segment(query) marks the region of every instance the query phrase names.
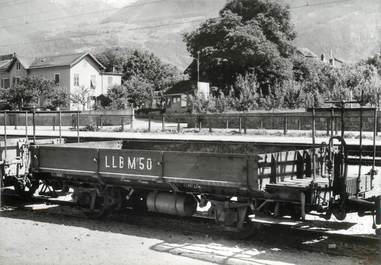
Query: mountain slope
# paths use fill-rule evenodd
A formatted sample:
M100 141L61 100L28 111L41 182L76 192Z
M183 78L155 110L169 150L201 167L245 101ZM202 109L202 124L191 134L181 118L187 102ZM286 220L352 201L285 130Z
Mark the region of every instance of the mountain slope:
M34 0L32 5L19 6L20 8L0 6L0 53L7 53L15 51L22 54L26 53L34 55L71 52L81 50L98 50L104 47L127 46L151 50L165 61L184 69L191 60L186 50L182 38L183 33L192 31L203 21L208 18L216 16L227 0L138 0L123 8L117 10L105 4L106 0ZM323 53L328 54L332 51L335 56L349 62L354 62L372 55L381 50L381 0L277 0L290 5L291 18L295 26L297 34L295 45L308 48L317 54ZM19 16L19 18L7 22L3 18ZM81 5L85 8L79 11ZM43 10L48 10L45 16ZM78 15L82 13L91 13L84 15ZM68 18L57 19L64 16ZM49 21L37 21L45 19Z

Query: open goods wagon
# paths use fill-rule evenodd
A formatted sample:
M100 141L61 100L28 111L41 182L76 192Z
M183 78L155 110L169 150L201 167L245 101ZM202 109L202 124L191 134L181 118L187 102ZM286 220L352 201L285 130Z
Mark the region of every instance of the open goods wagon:
M378 160L362 157L347 153L344 140L339 137L334 137L325 145L310 149L262 154L255 152L244 154L231 153L142 150L124 149L125 143L118 141L49 145L36 145L31 147L30 173L33 179L37 179L50 186L67 186L73 189L73 198L80 205L86 208L89 215L102 216L111 210L126 207L143 208L149 211L184 216L192 216L196 211L197 206L204 207L210 202L210 213L214 215L216 221L228 227L241 230L250 227L250 217L264 215L276 217L289 216L295 219L304 219L306 213L312 212L328 219L332 214L341 221L350 212L375 215L375 226L381 224L380 195L379 184L374 167L379 165ZM364 171L367 166L370 174L358 173Z
M37 189L39 185L38 180L32 183L29 174L28 161L29 163L29 151L30 141L26 138L6 138L6 137L0 140L0 188L12 186L17 190L24 193L30 191L30 195ZM35 141L38 145L48 144L53 144L58 143L58 139L39 139Z

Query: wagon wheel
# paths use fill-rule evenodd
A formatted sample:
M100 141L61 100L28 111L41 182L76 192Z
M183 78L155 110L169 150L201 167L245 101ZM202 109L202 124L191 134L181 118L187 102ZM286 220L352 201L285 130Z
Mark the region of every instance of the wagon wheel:
M106 218L111 212L114 208L115 207L110 206L106 206L103 201L103 198L99 197L95 200L97 200L96 207L92 209L86 209L84 212L86 216L92 219L99 219Z
M119 206L120 206L121 198L120 193L116 190L112 188L108 189L106 188L100 196L96 194L92 194L92 196L89 209L84 213L90 218L95 219L99 219L107 217L111 212Z
M245 212L244 215L242 222L239 225L237 222L237 227L232 231L234 232L230 235L233 239L244 240L249 238L256 234L260 228L260 224L254 222L250 219L250 215L253 213L249 207L245 207L247 208L241 213Z

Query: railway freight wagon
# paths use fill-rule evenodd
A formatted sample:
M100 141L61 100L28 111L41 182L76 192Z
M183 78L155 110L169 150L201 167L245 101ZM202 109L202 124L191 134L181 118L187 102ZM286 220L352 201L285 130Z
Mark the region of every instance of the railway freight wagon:
M34 180L39 180L49 186L70 186L73 190L73 199L92 216L102 216L114 209L131 208L143 209L154 212L184 216L190 216L195 213L197 206L211 205L210 211L217 222L227 227L243 231L250 226L252 216L266 215L274 217L289 216L295 219L304 219L306 213L312 212L328 219L332 215L341 220L350 212L375 215L375 225L381 224L380 195L379 187L375 179L374 162L368 174L357 174L359 165L366 166L366 161L353 156L349 159L344 140L336 138L330 141L328 145L312 149L261 154L253 152L249 154L148 150L124 149L125 144L119 141L97 142L54 145L37 145L31 147L30 173Z
M13 138L7 139L5 136L0 142L0 188L5 187L13 186L16 190L20 192L33 194L39 185L39 181L31 182L31 178L28 177L29 171L28 165L29 161L29 151L30 141L25 138ZM47 144L53 144L58 143L58 139L39 139L35 142L40 145Z

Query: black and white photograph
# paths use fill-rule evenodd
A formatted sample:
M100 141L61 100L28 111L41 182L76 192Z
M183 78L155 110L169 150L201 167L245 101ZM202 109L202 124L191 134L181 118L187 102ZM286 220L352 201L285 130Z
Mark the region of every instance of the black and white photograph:
M0 265L350 265L380 265L381 259L381 0L0 0Z

